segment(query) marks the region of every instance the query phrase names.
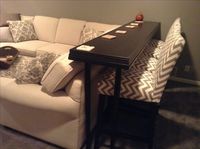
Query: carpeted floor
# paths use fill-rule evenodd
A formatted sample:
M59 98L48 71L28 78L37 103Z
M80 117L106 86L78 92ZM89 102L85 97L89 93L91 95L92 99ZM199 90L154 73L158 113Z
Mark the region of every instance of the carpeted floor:
M155 139L156 137L156 149L200 149L200 93L199 89L193 88L187 88L183 89L169 89L167 93L165 93L161 107L159 113L160 113L157 121L156 134ZM10 129L0 126L0 149L62 149L60 148L46 143L30 137ZM117 149L146 149L144 144L127 140L121 140L117 142ZM100 148L104 149L104 147Z

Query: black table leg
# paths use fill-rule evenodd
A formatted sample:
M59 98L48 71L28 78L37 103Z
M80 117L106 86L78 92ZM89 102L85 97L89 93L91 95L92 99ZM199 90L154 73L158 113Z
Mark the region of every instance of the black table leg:
M91 149L92 138L91 135L91 124L90 126L91 120L91 65L89 63L85 63L85 116L86 116L85 120L85 124L86 138L86 149Z
M99 97L98 109L97 114L96 130L95 133L94 149L99 149L99 140L101 133L102 126L103 122L103 117L105 102L105 98L106 98L105 96L100 94Z
M121 70L120 68L116 68L115 73L116 71L115 75L115 79L114 94L113 106L112 117L112 125L113 127L111 135L111 149L115 149L114 148L116 137L117 127L118 123L117 120L118 122L118 107L120 95L121 78Z

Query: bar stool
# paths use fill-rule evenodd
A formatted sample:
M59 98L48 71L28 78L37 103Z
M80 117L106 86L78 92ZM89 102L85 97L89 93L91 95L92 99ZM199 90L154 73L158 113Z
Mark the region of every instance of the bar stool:
M153 41L143 49L143 51L136 60L132 66L129 70L122 70L120 92L120 97L119 101L118 110L115 114L119 117L121 106L123 110L123 105L130 107L130 109L134 110L134 108L139 109L139 111L145 111L149 117L151 121L151 123L148 137L141 138L133 135L135 139L136 138L143 141L148 144L148 149L153 149L153 144L154 132L156 117L158 113L159 108L162 95L168 79L182 50L184 46L185 42L184 38L180 34L181 31L180 18L178 18L174 22L169 31L165 42L157 42ZM107 111L112 110L112 100L119 100L117 99L113 99L114 92L115 72L112 68L109 68L102 76L100 81L98 83L98 90L100 99L99 104L97 122L96 128L95 143L94 148L98 149L99 145L99 139L101 132L103 129L103 123L104 121L110 113ZM110 133L116 135L120 134L124 136L126 135L117 130L121 129L121 127L116 125L118 125L124 122L118 120L114 126L108 126L115 128L117 132L113 132L111 128ZM147 107L149 106L152 108L142 109L143 105ZM114 148L113 143L111 144L111 148ZM135 107L131 107L131 105L136 105ZM131 136L129 133L127 136ZM113 116L113 113L110 114ZM111 137L111 143L112 139Z

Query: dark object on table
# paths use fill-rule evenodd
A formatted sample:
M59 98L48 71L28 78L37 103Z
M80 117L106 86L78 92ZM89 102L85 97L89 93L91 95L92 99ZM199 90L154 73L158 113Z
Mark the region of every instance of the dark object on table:
M4 46L6 47L1 47L0 50L0 69L7 69L11 66L9 65L12 65L14 61L17 57L19 52L16 48L9 46Z

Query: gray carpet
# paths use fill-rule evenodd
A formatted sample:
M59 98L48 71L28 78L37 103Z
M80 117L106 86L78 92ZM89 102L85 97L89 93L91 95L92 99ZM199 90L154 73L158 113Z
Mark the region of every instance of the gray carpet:
M160 113L157 121L156 132L155 141L156 139L156 149L200 149L200 91L196 89L192 88L178 89L168 90L169 92L164 95L159 113ZM30 137L23 134L7 128L0 126L0 149L62 149L52 145ZM117 149L146 149L146 146L144 144L127 140L121 140L116 143ZM104 147L100 148L104 149Z

